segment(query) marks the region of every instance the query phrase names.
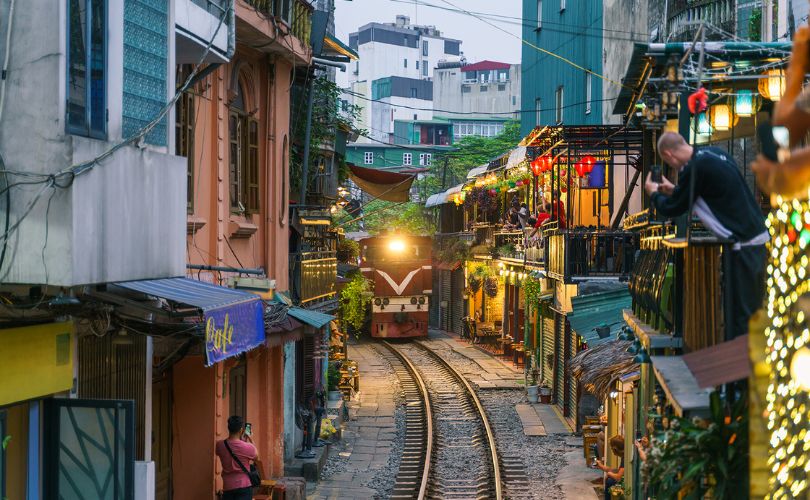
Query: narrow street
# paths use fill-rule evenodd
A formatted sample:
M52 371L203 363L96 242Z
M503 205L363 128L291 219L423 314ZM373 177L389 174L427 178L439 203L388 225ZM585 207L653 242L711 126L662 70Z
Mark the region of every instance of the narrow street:
M454 337L436 330L430 330L429 339L421 342L448 361L472 383L486 411L495 435L501 463L508 462L510 470L523 469L527 487L506 498L563 499L597 499L596 491L591 481L600 478L599 472L585 466L582 450L582 438L574 436L567 425L549 405L530 404L526 398L522 371ZM364 341L348 346L350 357L358 361L362 384L356 399L349 403L349 419L344 423L343 439L331 448L329 457L318 484L310 486L309 499L366 498L390 498L403 449L404 411L400 383L391 367L379 353L384 348L375 341ZM412 361L426 378L430 371L420 367L420 357L412 357ZM465 414L454 405L457 416ZM408 343L396 343L405 347Z

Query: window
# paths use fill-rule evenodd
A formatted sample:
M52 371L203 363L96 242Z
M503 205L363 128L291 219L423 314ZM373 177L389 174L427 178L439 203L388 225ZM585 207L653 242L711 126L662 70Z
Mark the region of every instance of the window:
M408 62L407 58L403 60L404 64L404 68L407 68L408 66Z
M537 29L540 29L542 26L542 0L537 0Z
M175 107L176 114L175 131L175 155L187 158L187 209L189 213L193 213L194 203L194 126L195 122L194 111L194 95L189 92L185 92L178 100Z
M467 71L465 72L464 81L467 82L473 82L477 81L477 76L475 71Z
M505 91L506 89L506 85L504 84L499 84L498 87L498 91Z
M419 165L422 166L430 166L431 164L431 160L432 154L428 153L423 153L419 155Z
M512 98L512 105L515 106L516 104L516 96L513 95Z
M105 0L70 0L68 7L69 31L67 54L67 104L66 117L68 133L103 139L106 138L106 5Z
M364 155L364 164L368 165L372 165L374 162L374 156L373 152L365 152Z
M417 98L418 96L418 89L414 87L411 87L410 90L410 97L413 98Z
M429 77L429 68L428 61L424 61L423 65L422 66L423 71L423 76L427 77L428 75Z
M412 154L410 153L403 153L402 160L403 165L407 166L412 165Z
M420 66L419 62L420 61L416 60L415 65L416 70L418 71Z
M423 40L422 45L422 55L424 56L428 56L429 54L429 45L427 40Z
M540 126L542 122L542 112L541 99L536 97L535 102L536 122L536 126Z
M228 372L228 383L229 415L238 415L246 418L246 403L247 399L246 388L246 364L243 355L238 364Z
M259 210L258 138L258 122L247 115L245 111L244 92L242 86L237 83L237 96L231 106L229 117L229 145L230 149L229 162L229 171L230 201L232 211L239 212L254 213Z
M588 72L585 75L586 104L585 114L591 114L592 90L592 73Z
M426 166L430 166L432 163L432 155L431 153L427 153L425 157L425 164Z
M565 10L566 8L566 0L560 0L560 10L561 12Z
M556 114L555 119L558 124L563 122L564 112L563 114L564 104L564 87L560 86L557 90L555 95L556 101Z

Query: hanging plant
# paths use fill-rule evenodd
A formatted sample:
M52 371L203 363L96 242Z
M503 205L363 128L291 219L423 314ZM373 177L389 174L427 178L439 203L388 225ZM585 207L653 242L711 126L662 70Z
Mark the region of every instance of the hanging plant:
M359 243L353 240L343 238L338 241L336 252L336 257L338 262L347 263L355 263L359 255Z
M356 273L340 292L339 311L342 321L354 330L357 337L364 324L367 317L367 310L370 305L372 294L368 293L373 289L371 283L360 274Z
M483 288L484 286L484 292L491 298L495 298L498 294L498 279L493 276L488 276L484 281Z
M522 287L528 303L535 305L539 302L542 295L542 282L537 278L530 275L523 280Z
M473 293L477 293L479 289L480 289L482 284L482 280L480 277L473 274L468 277L468 284Z

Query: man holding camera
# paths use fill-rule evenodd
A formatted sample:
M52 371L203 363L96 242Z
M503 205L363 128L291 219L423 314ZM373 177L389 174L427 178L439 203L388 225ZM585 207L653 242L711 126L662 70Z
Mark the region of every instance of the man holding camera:
M733 241L731 257L732 336L737 337L747 333L749 317L760 307L764 292L765 271L767 252L765 244L770 240L761 210L732 157L724 151L715 147L694 148L686 142L682 136L673 132L663 132L658 141L658 152L665 162L679 171L677 187L663 176L658 183L648 174L645 184L645 189L658 213L670 217L683 215L690 209L690 177L694 176L693 210L705 227L717 237Z

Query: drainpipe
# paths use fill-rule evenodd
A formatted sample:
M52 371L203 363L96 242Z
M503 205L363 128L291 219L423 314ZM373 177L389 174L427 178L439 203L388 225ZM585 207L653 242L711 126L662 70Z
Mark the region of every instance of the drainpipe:
M235 26L235 0L230 0L228 9L227 13L228 17L228 41L227 48L226 59L230 60L233 56L235 52L236 41Z

